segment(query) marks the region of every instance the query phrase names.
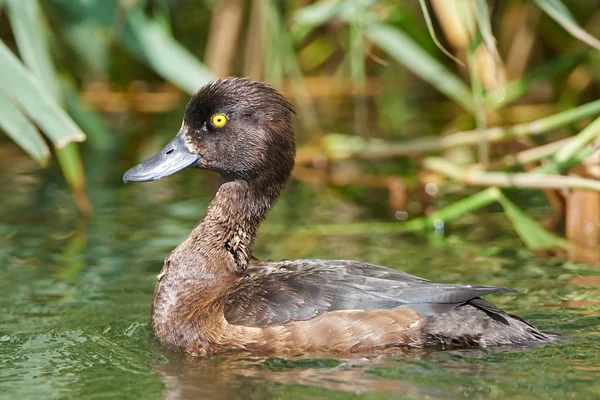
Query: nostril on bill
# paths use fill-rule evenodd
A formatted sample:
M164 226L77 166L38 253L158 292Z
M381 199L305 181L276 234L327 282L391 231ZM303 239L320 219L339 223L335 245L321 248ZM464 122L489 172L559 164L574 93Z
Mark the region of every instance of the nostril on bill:
M167 150L165 154L167 155L171 154L174 150L172 149L168 149L170 150Z

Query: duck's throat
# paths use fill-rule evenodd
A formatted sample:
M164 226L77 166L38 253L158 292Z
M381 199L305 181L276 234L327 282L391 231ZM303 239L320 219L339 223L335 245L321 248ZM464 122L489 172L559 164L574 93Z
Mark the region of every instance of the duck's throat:
M189 266L199 273L212 275L239 274L246 269L250 261L252 253L252 247L259 225L276 200L280 190L260 190L258 186L244 180L228 180L222 182L204 217L194 229L185 241L174 250L169 259L171 263L181 266Z

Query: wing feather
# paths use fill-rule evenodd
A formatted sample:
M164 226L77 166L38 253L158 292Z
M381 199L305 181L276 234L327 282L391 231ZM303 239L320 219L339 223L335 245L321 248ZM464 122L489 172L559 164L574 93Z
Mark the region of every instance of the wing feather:
M470 300L492 293L507 292L512 290L498 287L443 284L433 282L399 271L375 265L351 261L311 260L298 260L258 265L248 269L245 279L239 281L230 292L225 305L225 317L230 324L257 327L286 324L295 321L305 321L328 312L344 310L380 310L400 308L413 308L423 315L435 315L449 310Z

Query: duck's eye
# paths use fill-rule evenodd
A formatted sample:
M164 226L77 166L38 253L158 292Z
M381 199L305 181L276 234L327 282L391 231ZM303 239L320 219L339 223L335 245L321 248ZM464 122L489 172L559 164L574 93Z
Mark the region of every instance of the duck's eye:
M212 117L211 121L214 126L219 127L223 127L227 122L227 118L225 115L221 114L216 114Z

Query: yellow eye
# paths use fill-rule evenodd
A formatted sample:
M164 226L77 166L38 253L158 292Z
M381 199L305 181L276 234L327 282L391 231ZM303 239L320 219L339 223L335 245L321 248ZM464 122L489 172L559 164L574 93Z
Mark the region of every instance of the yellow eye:
M214 126L219 127L223 127L227 122L227 118L225 115L221 114L216 114L212 117L211 121Z

